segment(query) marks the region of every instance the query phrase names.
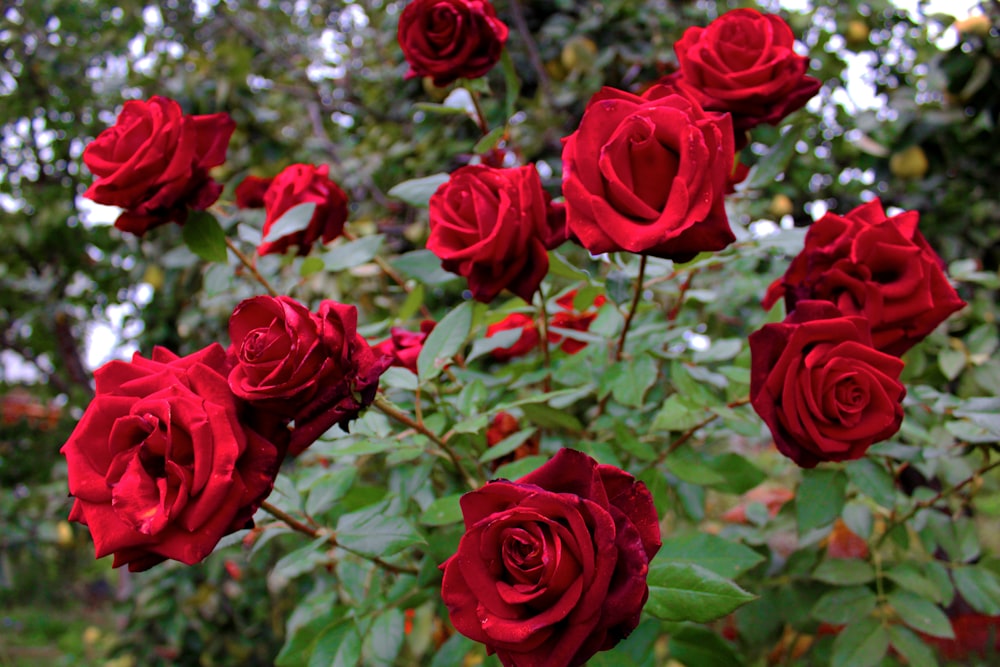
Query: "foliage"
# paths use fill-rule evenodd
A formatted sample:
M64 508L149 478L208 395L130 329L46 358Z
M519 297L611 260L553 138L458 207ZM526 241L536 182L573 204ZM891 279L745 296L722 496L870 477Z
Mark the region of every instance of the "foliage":
M103 323L144 353L159 344L183 354L224 338L232 306L261 290L205 216L182 230L169 225L138 239L105 226L79 196L89 182L79 155L123 100L169 94L189 113L229 112L238 124L225 164L214 172L228 187L213 214L225 235L247 254L261 241L262 216L232 207L233 187L246 175L272 176L291 162L325 164L352 202L348 226L358 240L341 239L304 259L291 254L256 258L256 269L280 291L308 304L327 297L359 306L363 335L378 341L396 324L416 331L424 308L439 322L417 361L417 374L394 368L382 378L385 406L416 421L406 430L371 408L346 433L335 428L283 470L270 503L314 532L312 540L259 512L254 531L236 534L203 564L190 569L168 566L134 577L134 594L121 604L128 623L113 654L144 664L463 664L499 664L453 630L438 598L439 564L453 554L462 532L457 498L471 486L495 477L518 478L567 445L636 474L652 491L665 541L649 572L650 598L642 623L622 645L587 664L799 665L991 664L992 646L981 652L958 618L1000 616L1000 483L996 474L1000 375L997 299L1000 228L993 176L998 170L997 30L962 33L944 50L935 42L957 35L948 16L909 15L886 0L812 1L813 12L783 12L812 58L810 74L825 82L816 100L775 128L759 126L741 156L752 171L729 205L737 243L682 265L650 258L621 363L614 356L640 272L637 256L591 256L570 243L552 252L541 308L554 314L558 297L575 288L580 309L607 296L589 330L564 334L588 345L576 355L552 347L548 368L539 352L500 364L488 354L486 328L510 312L536 313L539 305L501 296L490 308L462 300L464 285L425 250L428 198L445 174L497 145L517 164L537 163L550 194L559 193L561 138L573 131L590 96L603 85L635 89L673 69L672 45L684 30L743 2L496 2L499 15L512 26L507 59L484 79L440 89L409 79L394 33L402 3L368 0L326 8L308 3L46 2L9 2L0 34L4 140L0 203L7 215L0 232L0 334L4 347L4 391L21 386L43 405L57 396L66 415L76 416L92 394L85 351L88 334ZM826 209L844 213L874 194L888 205L921 212L921 226L970 305L904 356L908 393L902 430L863 459L803 472L775 452L765 429L746 404L750 379L747 334L782 316L760 310L760 297L802 245L801 229ZM0 438L0 541L9 595L42 589L39 604L81 594L65 582L105 577L105 565L57 542L66 511L64 469L54 452L68 434L69 421L47 433L28 421L5 425ZM495 450L485 444L490 420L504 410L518 418L522 429ZM541 454L495 465L533 436L540 436ZM874 106L856 99L858 63L866 64ZM478 96L489 128L485 138L466 106ZM23 576L46 563L30 587ZM759 485L788 500L769 502Z

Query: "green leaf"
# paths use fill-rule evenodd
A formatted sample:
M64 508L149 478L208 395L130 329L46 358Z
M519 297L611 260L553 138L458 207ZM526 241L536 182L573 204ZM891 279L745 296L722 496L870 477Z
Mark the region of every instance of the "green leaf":
M367 508L341 516L337 523L335 534L338 543L346 549L366 555L372 555L380 557L390 556L412 545L423 542L412 526L402 517L384 515L388 504L384 502Z
M896 495L894 481L892 477L882 465L868 458L864 458L845 463L845 467L849 480L863 493L883 507L892 508L895 504Z
M967 566L955 568L952 572L955 586L972 608L981 613L992 616L1000 615L1000 580L993 572L982 566Z
M398 184L391 188L387 194L392 197L399 199L412 206L419 207L427 207L431 197L438 188L449 180L450 175L446 173L438 173L429 176L408 180Z
M368 667L392 667L403 645L405 624L403 612L397 608L389 608L376 617L365 637L363 647L363 652L365 659L362 664Z
M834 641L830 667L873 667L881 662L889 648L889 635L887 630L880 620L871 617L867 617L845 627Z
M764 556L745 546L707 533L694 533L689 535L665 540L657 557L677 563L687 563L699 565L723 577L735 578L756 566L764 560Z
M347 621L328 628L316 637L314 649L308 663L309 667L356 667L361 657L362 639L355 624L352 619L344 619Z
M954 380L961 372L965 368L967 361L967 357L964 351L947 348L938 353L938 365L941 371L948 380Z
M480 645L467 638L459 633L454 633L448 639L437 651L429 667L452 667L465 664L465 657L482 645Z
M874 580L876 574L871 564L863 560L851 559L829 559L820 563L814 571L812 575L814 579L839 586L844 586L867 583Z
M446 315L435 327L428 336L424 343L417 360L418 374L422 382L436 377L462 347L470 332L473 319L473 308L471 302L466 301Z
M273 223L263 241L267 243L274 242L286 236L305 230L309 225L317 207L317 203L310 202L297 205L289 209L277 220Z
M305 507L306 513L311 516L320 514L330 509L336 501L343 497L354 481L357 473L357 468L351 467L332 471L319 478L310 488Z
M889 637L891 645L905 660L908 667L937 667L939 663L931 646L906 627L899 625L891 625L888 629Z
M217 219L211 214L205 211L192 211L182 228L182 238L189 249L201 258L207 261L225 263L227 259L226 236Z
M514 115L517 104L518 96L520 92L521 84L516 67L507 49L504 49L501 54L500 63L504 77L505 85L505 94L504 98L505 106L505 113L508 119Z
M383 235L378 234L359 238L336 246L322 255L323 264L327 271L334 272L361 265L372 260L377 254L380 249L384 239Z
M328 558L325 552L329 544L324 536L285 555L277 562L268 574L268 580L273 583L279 582L283 583L302 575L311 571L321 563L326 562Z
M701 455L685 444L668 455L665 460L666 470L682 481L698 485L712 485L725 483L725 478L706 464Z
M421 283L417 283L412 288L396 314L397 319L401 321L407 320L414 316L419 310L421 305L424 303L425 293L424 287Z
M503 136L506 130L506 125L495 128L481 138L477 142L473 148L473 153L478 154L483 154L493 149L497 143Z
M515 481L540 467L549 460L549 456L528 456L523 458L501 466L492 474L491 479L506 479Z
M876 596L869 588L862 586L855 586L829 591L817 600L811 611L811 616L821 621L837 625L845 625L856 619L867 616L875 609L878 600Z
M749 173L744 181L737 189L741 191L760 189L772 185L778 175L786 169L795 151L795 146L799 139L800 133L800 128L790 125L787 130L771 147L767 154L752 166Z
M413 105L414 109L428 113L443 115L466 115L466 108L459 106L450 106L442 104L429 103L425 102L418 102Z
M584 430L582 423L573 415L563 410L556 409L543 404L527 404L522 407L526 420L542 428L553 428L578 433Z
M479 458L479 463L484 463L498 459L512 452L533 436L538 430L534 428L527 428L519 431L503 439L487 449Z
M434 500L423 512L420 517L419 522L424 525L435 526L441 526L453 524L462 521L463 516L460 504L460 499L464 494L459 493L441 497Z
M591 277L589 273L573 265L562 255L554 251L549 251L549 275L566 278L570 280L591 282Z
M839 517L844 506L847 478L841 470L818 469L803 470L803 477L796 494L796 512L799 535L804 534L816 528L830 524Z
M650 592L645 610L656 618L668 621L688 621L706 623L720 618L756 598L736 584L703 567L690 563L665 562L661 551L651 564L647 580Z
M623 364L619 363L609 368L602 382L602 386L609 388L616 401L623 405L633 407L642 407L645 394L656 381L658 374L656 360L649 355L644 355L636 359L630 360Z
M668 397L653 420L652 430L679 431L685 431L702 422L709 415L704 406L699 404L695 401L685 397L677 392Z
M898 615L906 624L917 631L937 637L954 638L954 632L948 618L941 609L932 602L907 591L898 590L888 594L887 599Z
M279 667L299 667L308 663L307 658L311 656L319 639L325 636L336 633L339 629L353 626L353 619L346 615L350 612L346 607L338 606L332 606L326 614L312 619L295 629L294 633L287 637L285 643L275 659L275 664Z
M685 626L670 635L669 644L669 649L671 657L685 665L701 667L738 667L745 664L744 660L735 652L731 645L709 629L696 626Z
M767 479L767 474L744 457L734 453L727 453L707 459L706 464L713 470L723 477L723 482L710 485L712 488L725 493L742 494L756 487Z
M886 571L885 576L903 588L920 596L939 604L943 602L941 592L937 586L922 575L915 565L905 562L894 566Z

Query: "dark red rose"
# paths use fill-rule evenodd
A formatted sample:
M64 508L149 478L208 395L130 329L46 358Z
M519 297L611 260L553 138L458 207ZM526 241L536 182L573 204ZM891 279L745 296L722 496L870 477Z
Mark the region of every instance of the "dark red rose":
M829 212L809 228L803 249L790 265L784 276L771 284L763 303L768 310L782 296L790 313L805 298L832 301L844 315L860 315L869 318L875 348L899 356L919 342L951 314L966 305L950 285L943 269L944 264L918 230L919 214L913 210L888 218L877 198L842 216Z
M555 313L551 319L548 340L555 345L561 341L560 349L569 354L575 354L586 347L586 342L563 336L551 330L551 328L573 330L583 332L587 331L598 314L598 310L606 301L606 296L598 295L591 306L582 312L575 310L574 301L578 290L572 290L555 300L562 311Z
M508 28L497 16L493 5L485 0L413 0L402 12L398 26L397 37L405 58L410 66L407 77L430 76L436 86L445 86L459 78L474 79L485 75L499 60L508 35Z
M506 438L521 430L518 419L510 413L502 411L495 415L486 431L487 448L493 447ZM540 446L540 438L537 433L526 440L510 453L491 461L491 466L494 471L502 465L530 456L538 455Z
M771 430L777 449L801 466L810 468L822 461L840 461L860 458L872 444L888 438L898 431L903 417L901 402L906 389L898 380L904 364L896 357L879 351L873 347L867 319L855 316L843 316L836 307L826 301L802 301L783 323L767 324L749 336L751 355L751 404Z
M250 403L255 409L295 423L288 454L297 455L336 423L343 428L374 400L379 378L391 362L391 358L375 352L357 332L357 309L329 300L322 301L318 313L313 313L289 297L258 296L242 301L234 311L228 324L235 364L228 376L228 382L234 394Z
M563 192L567 209L568 232L593 254L626 251L687 262L700 252L720 250L735 240L726 216L724 198L735 158L731 121L726 114L706 113L688 97L663 86L653 86L641 97L606 87L592 97L577 130L563 141Z
M565 241L563 231L549 228L548 200L534 165L508 169L500 169L479 165L460 167L431 197L427 248L442 260L443 268L465 277L474 298L487 303L505 288L529 302L548 270L547 251Z
M391 366L406 368L417 374L417 362L420 352L427 337L437 324L432 320L421 321L420 332L413 332L400 327L391 327L390 332L390 338L372 347L377 352L389 356L392 360Z
M67 459L70 494L76 497L69 519L90 526L98 558L114 553L114 568L127 564L131 571L144 570L168 558L191 565L205 558L224 535L252 525L252 515L271 490L281 459L279 448L246 425L249 420L227 383L227 355L222 347L216 343L183 359L161 348L155 349L150 360L135 354L131 362L113 361L96 370L96 395L61 451Z
M820 89L821 81L806 75L810 59L794 53L794 36L790 28L780 17L750 9L737 9L724 14L704 28L690 26L674 46L680 65L679 71L667 78L669 82L679 86L694 97L707 110L732 113L735 132L741 135L747 130L761 124L777 124L786 116L803 106Z
M661 546L657 513L649 490L627 473L610 465L601 465L581 452L563 448L547 464L515 482L498 479L460 499L466 528L456 553L441 566L444 572L442 597L457 631L485 645L490 653L496 653L505 667L575 667L583 664L598 651L611 649L635 628L648 595L646 580L649 563Z
M147 101L126 101L114 125L104 131L84 149L83 162L97 178L83 195L100 204L125 208L115 222L116 228L141 236L149 229L170 222L184 223L188 209L204 210L216 201L223 187L209 176L210 168L223 164L235 122L225 113L206 115L185 115L176 101L155 95Z
M248 177L237 187L235 192L237 205L242 208L264 208L267 214L262 233L265 239L276 222L291 209L301 204L314 203L316 207L308 226L304 229L281 237L274 241L261 243L257 250L259 255L284 253L290 246L297 246L298 255L308 255L315 240L322 239L322 243L329 243L341 235L348 215L348 201L346 195L337 184L328 177L329 165L316 166L304 164L292 164L270 180L252 176Z
M528 354L539 346L539 333L533 317L523 313L512 313L502 320L488 326L486 337L490 337L502 331L522 329L521 335L512 345L495 349L490 352L491 356L499 361L503 361Z

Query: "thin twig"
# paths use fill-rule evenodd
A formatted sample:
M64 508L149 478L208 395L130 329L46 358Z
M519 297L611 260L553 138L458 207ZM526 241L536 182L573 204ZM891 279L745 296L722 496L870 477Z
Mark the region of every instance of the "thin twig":
M330 547L337 547L368 560L385 570L396 574L415 574L419 571L413 567L394 565L376 557L357 552L339 543L334 533L326 529L318 528L313 528L268 502L264 500L259 507L296 531L317 539L323 536Z
M721 415L714 413L695 425L685 431L672 442L667 449L662 452L651 466L654 467L663 462L667 457L690 439L699 430L715 420ZM749 396L729 402L726 406L728 408L733 408L748 404L750 400Z
M551 392L551 360L549 347L548 332L549 327L548 318L544 293L541 284L538 288L539 304L538 308L540 327L539 346L542 352L544 367L546 371L543 381L543 387L545 392Z
M489 125L487 121L479 99L479 93L474 90L469 90L471 100L475 109L477 118L477 123L483 136L489 135Z
M519 0L512 0L509 4L516 28L524 42L528 57L536 73L545 104L545 108L550 109L554 108L550 79L541 58L536 44L525 19Z
M388 277L399 286L408 294L412 293L413 289L403 277L390 265L380 256L376 255L372 258L375 263L383 272ZM433 319L431 312L425 303L421 303L420 308L422 316L426 319ZM354 241L358 239L356 235L344 228L342 232L343 236L349 241Z
M432 431L424 424L419 422L393 405L380 395L377 394L372 406L378 409L387 416L427 437L444 452L472 490L478 489L481 485L461 464L461 458L447 442L437 434Z
M688 275L683 283L681 284L676 302L667 314L667 318L669 322L674 322L676 319L683 305L685 296L695 276L698 272L698 269L693 269Z
M250 260L236 245L231 238L226 237L225 241L227 246L237 257L244 266L252 275L265 289L273 297L278 296L278 292L273 287L259 272L254 264Z
M621 334L619 338L615 356L615 361L621 361L627 335L641 296L643 291L643 283L647 262L647 255L641 255L638 277L636 281L636 288L630 306L629 310L626 316Z

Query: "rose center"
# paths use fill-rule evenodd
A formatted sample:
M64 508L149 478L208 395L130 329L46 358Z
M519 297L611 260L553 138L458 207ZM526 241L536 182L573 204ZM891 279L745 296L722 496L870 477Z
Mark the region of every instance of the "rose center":
M241 351L241 357L243 361L251 363L258 360L263 354L267 346L267 330L261 328L250 332L245 338L242 344Z

